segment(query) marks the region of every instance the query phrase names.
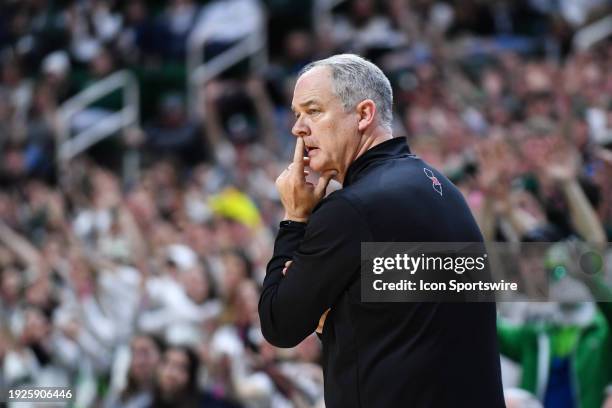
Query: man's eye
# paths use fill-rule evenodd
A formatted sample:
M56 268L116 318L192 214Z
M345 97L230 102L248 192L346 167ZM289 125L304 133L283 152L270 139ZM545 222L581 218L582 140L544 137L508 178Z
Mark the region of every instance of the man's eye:
M308 109L308 113L312 115L313 114L321 112L317 109L310 109L309 111Z

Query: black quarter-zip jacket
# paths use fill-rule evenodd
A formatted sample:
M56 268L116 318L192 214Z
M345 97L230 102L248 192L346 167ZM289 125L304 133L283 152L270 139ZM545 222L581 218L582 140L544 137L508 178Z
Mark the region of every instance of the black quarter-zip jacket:
M360 270L362 242L482 242L482 235L462 195L452 183L432 167L410 152L405 138L398 137L384 142L370 149L350 165L342 189L330 194L315 207L307 223L282 222L275 243L273 256L268 264L259 305L259 312L263 334L270 343L279 347L293 347L316 330L320 316L329 308L322 335L326 408L391 408L412 407L435 408L491 408L504 407L495 321L495 305L491 303L361 303ZM424 168L431 170L441 185L440 194L433 180L424 172ZM287 259L294 261L284 278L281 272Z

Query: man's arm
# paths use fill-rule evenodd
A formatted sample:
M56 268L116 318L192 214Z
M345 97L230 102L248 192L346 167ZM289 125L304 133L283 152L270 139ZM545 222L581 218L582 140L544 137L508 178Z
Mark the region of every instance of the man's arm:
M320 317L337 299L353 280L359 277L361 241L369 241L369 234L356 208L345 198L333 194L322 203L312 214L307 223L283 223L276 239L273 257L268 264L259 305L259 313L264 337L271 343L279 347L294 347L317 328ZM286 260L294 260L288 273L284 277L282 271Z

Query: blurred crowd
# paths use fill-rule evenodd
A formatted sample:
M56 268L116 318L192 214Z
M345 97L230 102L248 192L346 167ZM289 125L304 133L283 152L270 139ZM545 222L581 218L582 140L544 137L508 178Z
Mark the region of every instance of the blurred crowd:
M312 13L314 2L235 0L215 1L5 0L0 8L0 393L15 385L70 386L75 392L74 407L323 407L323 377L320 366L321 344L314 333L294 349L277 349L264 341L258 324L257 301L282 210L273 182L290 159L294 144L290 104L296 74L306 62L340 52L356 52L374 61L390 77L394 90L394 135L406 137L412 151L442 171L462 190L487 240L511 242L560 242L578 240L599 246L612 238L612 41L604 38L584 46L573 41L580 29L611 14L612 6L608 0L385 0L354 0L343 2L328 15ZM508 407L612 407L605 388L612 384L612 313L609 304L584 303L526 307L499 320L500 349L519 370L514 382L506 375ZM71 96L121 68L136 72L140 86L142 123L106 139L69 161L59 161L56 151L61 143L58 109ZM197 90L202 107L187 104L185 63L189 35L214 25L205 56L216 55L256 29L256 17L262 9L267 18L269 64L255 67L242 63ZM111 94L74 117L69 129L76 133L121 107L121 98Z

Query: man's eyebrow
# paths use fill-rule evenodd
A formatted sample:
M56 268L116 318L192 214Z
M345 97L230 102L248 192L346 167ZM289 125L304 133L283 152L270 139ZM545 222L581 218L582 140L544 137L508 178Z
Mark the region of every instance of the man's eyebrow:
M315 99L313 98L299 104L298 106L304 107L313 104L318 104L320 103L318 99ZM296 109L294 105L292 105L291 108L291 109L294 113Z

